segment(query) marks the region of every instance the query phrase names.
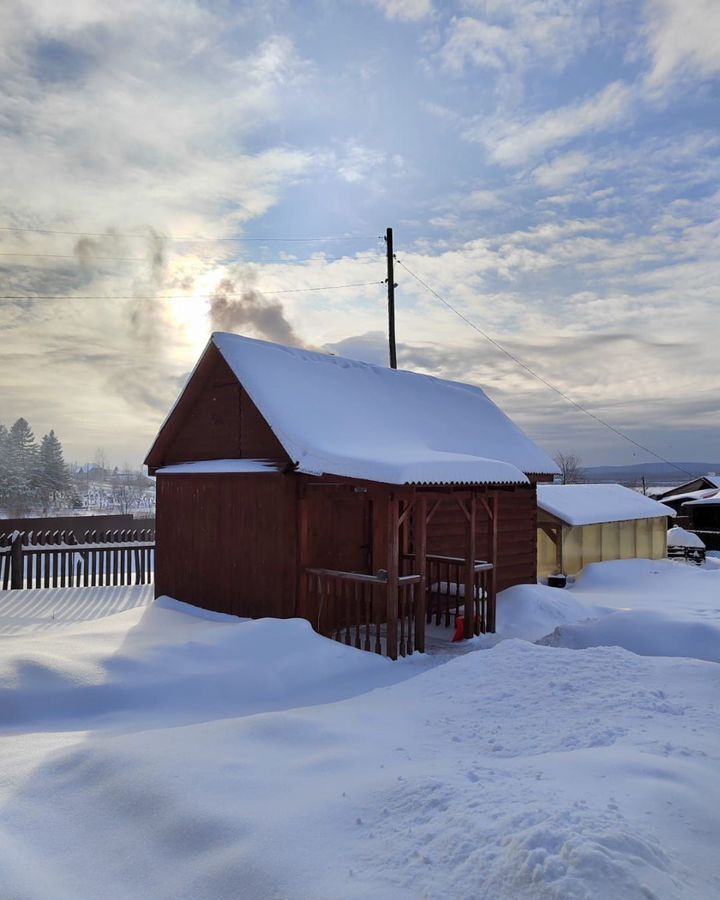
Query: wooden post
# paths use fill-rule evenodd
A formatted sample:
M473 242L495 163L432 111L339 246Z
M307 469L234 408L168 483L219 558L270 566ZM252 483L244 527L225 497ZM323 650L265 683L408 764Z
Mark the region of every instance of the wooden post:
M467 508L465 558L464 587L464 636L466 640L474 636L475 605L474 601L475 587L475 576L474 567L476 548L476 507L477 503L476 494L472 492L468 501Z
M395 332L395 309L394 290L397 285L394 282L394 264L393 241L393 229L388 227L386 231L387 282L388 296L388 322L389 354L390 368L397 369L396 343Z
M398 597L399 585L398 581L399 569L399 529L398 525L399 511L399 500L391 494L387 502L387 517L388 535L387 566L388 580L387 585L386 622L387 656L393 660L397 659L398 651Z
M23 534L16 530L11 537L10 565L11 569L10 589L23 589L23 564L22 541Z
M421 494L417 494L413 515L413 523L414 527L413 544L416 573L420 574L420 580L416 586L417 595L417 601L414 613L415 635L415 649L419 652L425 652L425 634L427 603L427 577L426 573L427 539L427 499Z
M564 535L564 528L562 524L558 524L556 530L556 560L558 572L564 575L563 543ZM602 539L602 531L601 533L601 541Z
M490 633L494 633L496 629L496 603L497 581L498 551L498 498L497 494L492 494L489 499L491 514L491 551L493 568L490 573L489 599L488 597L487 629Z
M308 606L308 594L309 590L308 579L305 570L308 564L309 520L308 499L303 486L299 483L297 497L297 570L295 608L295 616L311 620L311 612Z

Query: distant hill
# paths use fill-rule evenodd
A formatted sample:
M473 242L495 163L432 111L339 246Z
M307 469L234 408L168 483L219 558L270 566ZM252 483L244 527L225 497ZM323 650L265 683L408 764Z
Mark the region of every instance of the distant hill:
M598 482L640 482L644 475L647 485L666 485L670 486L688 481L695 477L709 473L720 473L720 463L694 462L676 462L675 466L691 474L687 474L659 461L658 463L644 463L626 466L607 466L583 467L584 474L589 481Z

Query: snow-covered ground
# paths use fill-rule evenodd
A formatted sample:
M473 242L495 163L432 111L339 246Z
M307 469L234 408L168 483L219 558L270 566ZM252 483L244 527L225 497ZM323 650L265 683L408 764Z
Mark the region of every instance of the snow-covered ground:
M463 898L583 900L720 897L720 778L720 669L717 648L720 637L720 571L667 562L631 561L593 565L566 591L533 585L514 588L499 597L499 635L476 638L463 654L418 656L396 663L322 639L302 620L243 622L200 612L167 599L150 604L147 588L11 592L0 603L0 882L0 895L15 900L253 900L263 898Z

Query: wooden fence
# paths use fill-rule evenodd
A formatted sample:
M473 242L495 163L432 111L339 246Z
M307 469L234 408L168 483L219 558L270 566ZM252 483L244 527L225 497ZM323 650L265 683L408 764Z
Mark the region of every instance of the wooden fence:
M472 595L467 601L465 596L468 567L465 558L433 555L426 555L425 597L420 595L422 576L414 571L414 554L404 554L401 558L403 572L398 579L397 606L397 627L389 628L388 611L389 607L388 580L386 573L374 575L323 569L307 569L308 595L313 609L317 610L317 621L312 623L318 632L348 645L396 658L424 650L426 623L453 628L459 615L472 615L470 632L477 636L494 628L495 600L492 575L493 564L480 560L474 561L472 568Z
M305 571L308 579L308 593L318 611L318 621L312 623L319 632L340 642L380 654L384 652L392 658L409 655L422 646L422 641L418 644L418 630L424 635L424 620L417 617L417 586L421 579L416 573L398 578L398 604L397 643L395 647L388 645L387 615L388 589L388 576L356 573L325 569L309 569Z
M428 626L434 620L435 626L454 627L458 616L466 613L465 591L466 563L465 558L427 554L426 559L426 579L428 599L426 609L426 618ZM471 599L472 631L475 635L483 634L492 629L495 609L495 598L492 591L492 563L481 560L475 560L473 566L473 590ZM403 554L403 566L413 565L414 554Z
M86 530L80 542L72 531L0 533L0 589L42 588L145 584L153 581L154 571L155 532L151 529L126 529L102 532Z

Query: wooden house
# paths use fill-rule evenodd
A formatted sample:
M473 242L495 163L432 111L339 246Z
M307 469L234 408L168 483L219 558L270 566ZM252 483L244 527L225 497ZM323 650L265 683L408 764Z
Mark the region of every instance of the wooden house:
M144 462L157 479L156 592L208 609L248 617L305 617L321 633L393 656L424 649L425 621L449 625L470 597L464 624L466 636L495 628L495 591L536 578L536 482L551 480L558 467L477 387L222 333L213 335Z
M675 516L674 510L631 489L615 484L580 484L566 485L544 484L538 486L538 574L542 577L555 574L574 575L588 564L608 560L638 558L659 559L667 556L667 518Z
M706 493L702 496L687 499L682 502L680 510L682 517L682 521L687 523L685 527L699 536L707 549L715 551L720 550L720 490Z
M656 495L656 499L662 502L671 497L678 495L685 495L705 491L717 491L720 487L720 476L713 473L710 473L697 477L687 482L667 489Z

